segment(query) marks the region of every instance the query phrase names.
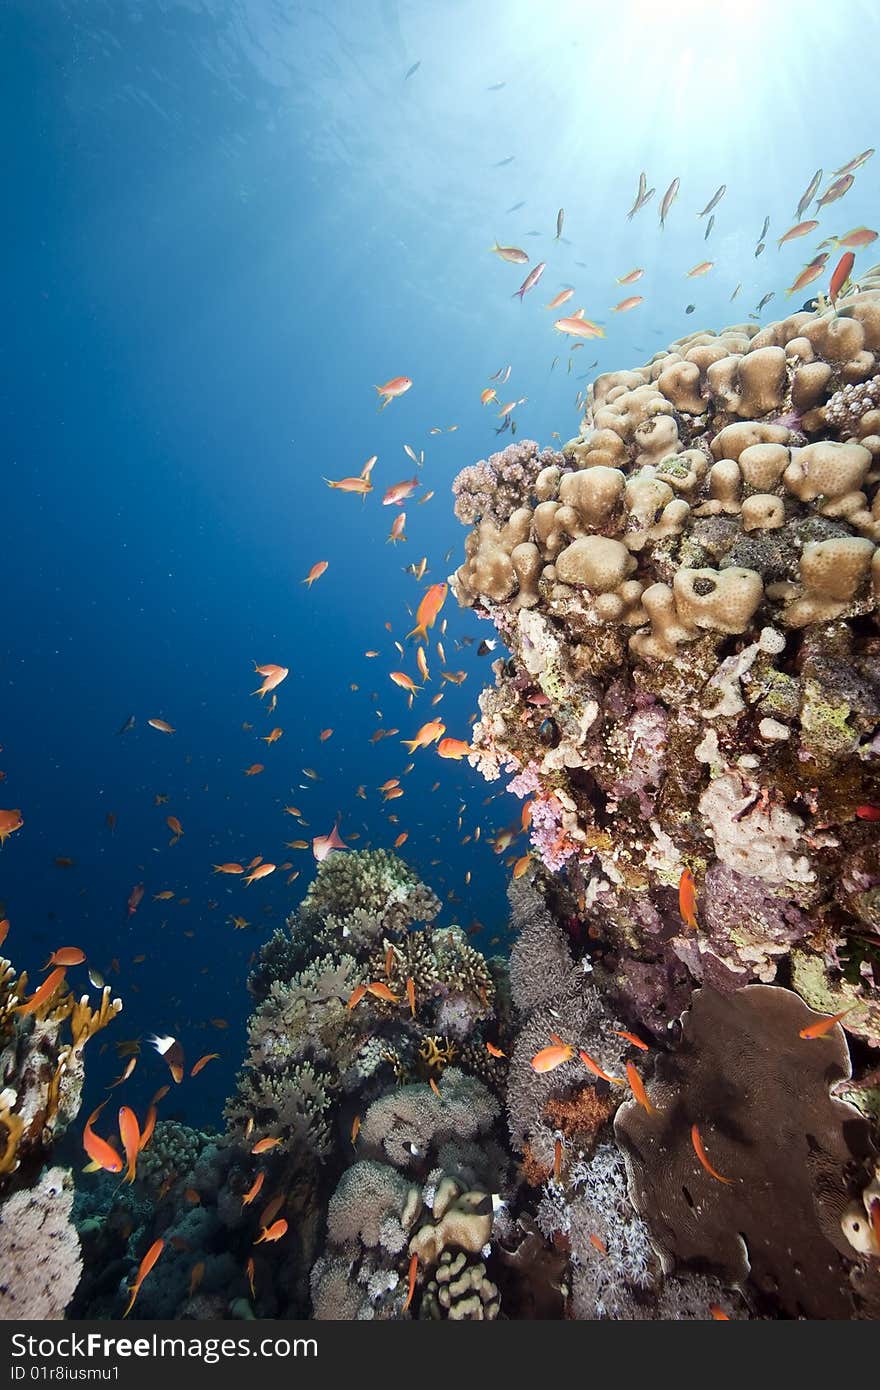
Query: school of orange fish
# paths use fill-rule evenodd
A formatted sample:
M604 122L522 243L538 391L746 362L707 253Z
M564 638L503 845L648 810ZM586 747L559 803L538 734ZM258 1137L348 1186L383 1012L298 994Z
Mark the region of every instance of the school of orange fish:
M428 584L416 608L414 627L393 644L401 660L413 652L418 677L396 669L389 672L389 681L405 693L409 709L430 680L429 649L435 629L441 683L462 684L467 672L447 670L445 617L437 626L449 592L446 582ZM165 1086L152 1097L142 1127L132 1108L122 1105L118 1113L119 1148L93 1130L108 1099L93 1111L83 1128L82 1143L91 1169L124 1174L126 1183L135 1181L138 1156L151 1140ZM827 300L831 307L851 285L856 252L877 241L878 232L862 226L826 238L785 291L790 297L823 276L832 248L843 251L828 281ZM841 200L853 185L856 172L875 152L869 148L836 170L821 195L822 169L816 171L799 201L793 225L776 240L778 249L817 230L818 219L800 220L815 199L817 212ZM613 1085L629 1085L636 1102L654 1113L643 1081L633 1062L626 1062L626 1080L609 1074L600 1063L575 1044L552 1034L549 1043L530 1060L536 1072L549 1072L576 1059L594 1075ZM18 1005L21 1014L31 1013L50 1000L65 981L67 970L87 963L84 951L67 945L52 952L44 968L51 970L32 996ZM467 740L446 735L446 726L438 716L425 721L411 738L399 739L410 755L433 747L440 759L460 761L471 751ZM277 864L257 854L248 863L226 862L211 866L214 874L240 876L247 887L281 870L291 884L300 874L289 861ZM381 505L398 508L387 539L392 544L405 542L406 514L402 509L422 485L418 473L385 488ZM270 717L277 709L279 689L290 673L288 667L273 663L253 664L260 683L252 694L267 702ZM285 849L311 850L317 864L358 837L342 838L338 820L329 833L285 842ZM605 329L580 308L554 321L554 329L566 338L605 339ZM172 1036L154 1035L149 1041L168 1066L174 1083L183 1082L186 1066L182 1044ZM333 490L366 498L375 488L371 478L379 456L370 456L358 475L324 481ZM690 930L699 931L696 888L692 872L683 870L679 887L680 917ZM281 1240L288 1228L286 1219L274 1219L282 1203L275 1198L262 1214L256 1244ZM400 374L375 387L381 412L414 388L412 378ZM160 1238L148 1250L129 1289L128 1317L143 1283L161 1255L165 1243ZM518 824L496 833L491 845L497 854L505 854L530 823L528 802ZM696 1123L690 1137L698 1163L719 1183L733 1183L713 1166ZM26 824L21 809L0 809L0 848ZM385 804L405 795L401 780L415 766L411 763L377 788ZM806 1041L824 1038L849 1011L818 1020L799 1034ZM498 404L498 386L508 384L511 367L498 370L478 397L482 405ZM367 991L391 1003L399 1001L383 981L356 988L347 1005L352 1010ZM505 263L522 266L530 260L524 249L496 242L489 250ZM516 432L515 410L527 400L526 396L502 404L496 415L503 423L494 433ZM522 301L543 277L548 265L543 260L530 269L513 296ZM120 1055L130 1054L126 1067L109 1089L127 1082L138 1061L139 1039L119 1046ZM640 212L656 193L642 172L628 220ZM664 228L681 186L676 176L659 203L659 227ZM704 240L714 225L714 211L728 191L722 184L697 216L709 218ZM316 560L302 581L309 590L329 570L329 560ZM628 313L646 302L644 294L626 296L608 311L617 314ZM554 312L575 297L574 286L566 286L543 307ZM140 882L132 888L126 908L130 918L138 911L146 889ZM515 879L523 875L533 862L529 853L507 860ZM164 717L148 717L147 726L169 737L177 731ZM402 450L418 471L425 465L425 453L406 443ZM179 817L169 814L165 820L175 845L185 833ZM686 279L711 273L715 263L705 259L686 272ZM265 1177L261 1170L242 1202L247 1206L257 1198ZM406 568L420 584L427 573L427 556ZM646 271L638 266L617 278L626 287L642 279ZM207 1052L188 1071L192 1078L221 1054ZM284 728L276 725L261 739L269 747L284 737ZM412 1256L406 1307L413 1298L418 1257ZM279 1140L266 1137L252 1148L255 1156L271 1149ZM636 1050L648 1051L648 1045L634 1034L619 1032ZM378 728L371 742L398 736L398 728ZM309 825L299 808L290 804L283 810L303 826ZM406 982L407 1002L414 1016L417 1007L412 979ZM863 806L856 813L866 819L880 819L880 808ZM257 761L243 770L245 776L257 777L266 767ZM562 237L566 212L558 210L555 239ZM157 902L174 899L174 890L164 889L152 896ZM758 240L755 257L764 251L769 217ZM250 925L243 916L235 915L228 920L237 930ZM0 947L9 931L10 920L0 920ZM774 295L765 294L751 317L756 317ZM409 837L402 829L392 843L399 849ZM559 1175L562 1151L558 1140L554 1171ZM319 732L321 744L333 736L332 727ZM70 868L74 861L59 855L55 864ZM104 984L98 971L89 970L93 985ZM578 391L576 409L584 407L587 393ZM311 781L321 780L313 768L302 769ZM118 733L127 732L136 723L133 715ZM417 499L423 505L435 495L430 490ZM462 844L480 839L480 826ZM445 698L441 689L431 699L435 706ZM379 658L379 649L367 649L364 657ZM106 819L111 832L116 826L115 812ZM356 796L366 800L366 786L358 786ZM254 1266L250 1259L247 1274L253 1286ZM360 1121L356 1119L351 1138L355 1144ZM217 1017L210 1022L221 1029L227 1022ZM487 1042L493 1057L505 1054ZM484 642L485 655L496 643ZM201 1276L195 1266L193 1288ZM466 807L460 806L458 830ZM434 425L431 436L444 432ZM156 805L168 797L156 795Z

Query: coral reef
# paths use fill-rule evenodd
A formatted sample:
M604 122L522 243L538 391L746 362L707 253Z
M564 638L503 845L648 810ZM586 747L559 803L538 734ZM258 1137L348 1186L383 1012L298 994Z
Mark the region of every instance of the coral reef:
M581 433L536 473L537 445L503 516L469 503L459 514L475 526L466 541L464 562L450 581L459 602L492 621L511 654L494 661L495 685L483 691L469 759L488 781L503 777L522 800L534 852L550 873L566 875L592 963L613 978L620 1010L660 1036L699 982L727 991L788 975L793 953L815 965L824 994L855 1005L843 1026L872 1047L880 1041L878 903L880 872L871 808L880 806L880 638L875 620L880 583L880 416L875 355L880 349L880 291L872 287L762 328L749 324L684 337L637 370L605 373L590 386ZM686 868L695 878L698 931L681 920L675 891ZM477 492L467 469L457 491L470 499Z

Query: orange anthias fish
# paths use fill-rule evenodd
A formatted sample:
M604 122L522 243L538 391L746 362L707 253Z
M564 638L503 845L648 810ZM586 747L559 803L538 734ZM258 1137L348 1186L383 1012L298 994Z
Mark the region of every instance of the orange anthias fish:
M574 1049L571 1045L558 1043L541 1050L531 1058L530 1065L537 1073L545 1073L553 1070L570 1060L574 1055Z
M612 312L627 312L645 301L643 296L633 296L619 302L618 304L614 306Z
M29 1000L16 1006L14 1012L25 1015L35 1012L50 1000L55 993L64 983L66 972L64 967L57 967L45 979Z
M251 1187L242 1199L242 1206L248 1206L256 1199L262 1188L265 1178L265 1173L260 1171Z
M854 182L854 177L853 173L848 173L833 182L825 191L817 202L817 210L839 199L847 192Z
M175 730L167 721L157 718L150 718L147 722L150 727L167 734L173 734Z
M650 1051L649 1045L632 1033L624 1030L615 1030L613 1032L618 1036L623 1038L641 1050Z
M260 687L252 693L261 697L277 688L289 675L289 669L275 664L258 665L254 663L255 672L264 678Z
M199 1261L193 1267L190 1278L188 1292L188 1296L192 1297L200 1285L205 1272L206 1265L204 1261Z
M392 682L412 694L419 694L419 688L414 680L407 673L396 671L392 671L389 675Z
M858 1005L853 1005L835 1015L824 1018L819 1021L800 1030L799 1037L806 1039L814 1039L827 1035L850 1012Z
M723 1176L712 1166L706 1154L699 1132L698 1125L694 1123L691 1129L691 1139L694 1150L699 1161L705 1170L716 1180L730 1186L734 1180Z
M431 743L438 741L445 732L445 726L438 718L423 725L412 740L400 740L412 754L416 749L429 747Z
M283 729L279 727L274 727L267 736L262 736L261 741L265 741L268 744L272 744L280 739L283 735Z
M144 1127L141 1132L139 1143L139 1151L143 1151L148 1145L153 1135L157 1119L157 1112L155 1104L151 1104L148 1108L146 1115Z
M797 277L793 284L785 292L787 296L797 292L816 279L821 275L824 268L824 262L817 261L807 266Z
M650 1114L656 1113L655 1107L651 1104L641 1077L632 1062L626 1062L626 1069L627 1077L634 1096L638 1103Z
M250 874L245 877L245 881L246 885L250 885L253 881L264 878L275 871L276 865L272 863L264 863L257 866Z
M333 851L346 850L348 846L338 833L338 821L328 835L314 837L312 841L312 849L315 860L319 863L323 862Z
M487 1041L485 1045L486 1049L490 1056L496 1059L504 1058L506 1055L502 1050L492 1043Z
M23 826L23 818L19 809L0 810L0 848L4 845L7 838Z
M442 738L437 747L438 755L443 759L460 760L468 755L471 751L470 746L466 741L452 738Z
M871 244L878 236L877 232L863 226L854 229L837 240L838 246L855 249L861 248Z
M212 1060L219 1059L220 1054L215 1052L203 1055L194 1063L189 1076L194 1077Z
M416 1016L416 1008L415 987L413 979L411 977L406 980L406 991L407 999L409 1003L412 1017Z
M359 477L348 477L338 480L323 479L329 487L335 489L364 496L373 490L373 485L369 480L369 476L361 476Z
M356 1114L352 1124L350 1138L352 1146L355 1146L361 1125L361 1119L359 1114Z
M514 865L512 875L514 880L521 878L528 870L532 862L532 857L530 852L518 858Z
M265 769L264 765L259 763L254 763L244 770L244 776L256 776L263 772Z
M407 634L407 638L415 636L418 640L428 642L427 629L433 626L447 598L448 588L446 582L429 586L418 607L416 617L416 627Z
M382 399L382 404L380 409L384 409L392 400L398 398L407 392L413 385L412 379L405 376L398 376L391 379L382 385L376 385L374 388Z
M314 563L310 569L306 578L302 581L310 588L314 582L326 572L329 566L329 562L325 560Z
M395 848L400 848L405 843L409 836L409 832L406 831L402 832L395 838L393 846Z
M607 1256L608 1252L607 1247L598 1235L592 1233L589 1238L592 1245L602 1256Z
M829 290L829 301L834 304L840 291L847 281L853 268L855 257L853 251L847 251L841 258L832 275Z
M408 1274L408 1291L406 1300L403 1307L404 1312L408 1310L412 1302L415 1288L418 1268L418 1256L415 1252L410 1258Z
M394 519L388 538L389 543L396 543L399 541L406 541L407 537L403 534L406 521L406 512L400 512Z
M400 506L421 484L416 476L411 479L402 481L389 487L383 497L383 506L392 505Z
M578 1054L581 1060L588 1070L598 1077L612 1084L619 1085L624 1085L622 1079L611 1076L600 1067L591 1056L582 1049L578 1049Z
M231 862L213 866L213 871L216 873L236 875L244 873L244 867L240 864Z
M256 1143L251 1149L251 1153L255 1155L259 1155L276 1147L283 1141L278 1137L266 1137Z
M366 986L360 983L352 992L347 1003L348 1010L353 1010L366 994Z
M137 910L143 898L145 890L144 884L137 884L132 889L129 896L127 904L127 912L129 917L133 916Z
M778 247L792 240L812 232L820 224L815 220L808 220L797 224L792 227L777 240Z
M82 964L86 959L85 953L80 948L70 947L63 947L53 952L42 969L46 970L49 966L68 967Z
M502 259L510 263L517 264L525 264L529 259L527 253L519 248L514 247L500 246L496 239L495 244L489 248L490 252L496 254Z
M623 285L628 285L637 281L644 273L643 268L637 268L627 273L625 276L617 278L617 283Z
M390 1003L398 1003L398 996L394 994L384 982L378 981L370 983L366 987L366 991L382 1001Z
M171 815L166 818L166 823L174 835L178 836L182 836L184 833L181 823L176 816Z
M286 1233L288 1229L288 1223L286 1219L281 1218L272 1225L263 1229L260 1235L253 1243L256 1244L267 1242L276 1242L282 1238Z
M83 1147L90 1160L103 1170L112 1173L119 1173L123 1167L123 1159L112 1145L93 1132L92 1126L97 1119L103 1107L103 1102L89 1117L85 1125L83 1133Z
M688 868L683 868L679 883L679 908L682 919L687 926L696 931L700 927L696 915L696 890L694 877L692 871Z
M0 921L0 947L4 943L10 927L10 920L5 918Z
M605 332L601 327L586 318L581 310L577 314L561 318L554 323L554 328L563 334L569 336L592 339L605 337Z
M140 1147L141 1134L137 1118L133 1110L127 1106L121 1106L118 1113L118 1121L120 1136L128 1165L124 1182L131 1183L135 1182L137 1157Z
M568 288L557 293L549 303L545 307L546 310L554 310L569 301L573 296L575 290Z
M141 1261L136 1278L129 1290L130 1295L129 1302L122 1318L127 1318L133 1307L143 1282L158 1260L164 1248L164 1240L160 1238L155 1241Z
M714 263L710 261L705 261L700 263L687 272L687 278L693 278L704 275L713 268Z

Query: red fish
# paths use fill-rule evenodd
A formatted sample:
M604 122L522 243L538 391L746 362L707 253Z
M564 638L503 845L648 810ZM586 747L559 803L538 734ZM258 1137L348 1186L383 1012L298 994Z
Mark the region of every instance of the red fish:
M857 818L869 821L880 821L880 806L866 804L855 807L855 814Z
M821 1020L800 1030L799 1036L804 1039L814 1039L826 1035L850 1012L857 1006L853 1005L834 1015Z
M242 1199L242 1207L250 1205L256 1198L262 1188L265 1178L265 1173L260 1171L251 1187Z
M64 982L66 972L62 966L53 970L45 979L30 999L15 1007L15 1012L22 1014L33 1013L49 1001Z
M682 920L693 930L698 930L698 923L696 915L696 892L694 876L689 867L682 870L679 885L679 907Z
M42 969L46 970L50 966L68 967L83 963L86 959L85 953L80 948L72 947L63 947L53 952Z
M134 886L130 893L127 904L127 913L129 917L133 916L136 912L143 898L145 890L145 886L141 883Z
M611 1030L618 1036L623 1038L641 1050L650 1051L649 1045L645 1043L633 1033L623 1030Z
M133 1110L126 1105L119 1108L118 1118L119 1130L128 1166L124 1181L130 1183L134 1182L136 1175L136 1168L137 1156L140 1149L141 1134L137 1118Z
M707 1156L698 1129L698 1125L694 1123L691 1129L691 1139L694 1150L699 1161L706 1171L716 1180L729 1186L733 1183L733 1179L725 1177L718 1172L712 1165Z
M415 1288L418 1266L418 1255L414 1253L411 1257L409 1265L408 1276L408 1292L403 1311L407 1311L412 1303Z
M847 251L841 258L832 274L829 291L829 301L834 304L841 289L848 279L854 265L855 257L853 251Z
M90 1160L106 1172L117 1173L123 1169L123 1160L112 1145L93 1132L92 1126L103 1108L103 1103L91 1114L86 1122L83 1133L83 1147Z
M655 1108L650 1102L642 1079L634 1065L627 1061L626 1066L627 1076L634 1096L638 1103L650 1114L656 1113Z
M612 1084L623 1085L623 1081L619 1078L614 1077L605 1072L584 1050L579 1049L578 1054L581 1060L588 1070L598 1077Z
M130 1299L123 1316L127 1318L135 1302L143 1282L158 1260L164 1248L164 1240L160 1238L154 1242L141 1262L134 1283L129 1287Z
M267 1242L276 1242L282 1238L286 1233L288 1229L288 1223L286 1219L282 1218L269 1227L263 1229L260 1235L253 1243L256 1244Z

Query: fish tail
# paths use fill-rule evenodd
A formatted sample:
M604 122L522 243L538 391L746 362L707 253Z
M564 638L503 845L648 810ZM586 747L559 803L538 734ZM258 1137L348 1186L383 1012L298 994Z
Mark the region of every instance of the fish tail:
M412 631L406 634L406 639L415 636L420 640L427 644L428 640L427 628L422 624L415 627Z

